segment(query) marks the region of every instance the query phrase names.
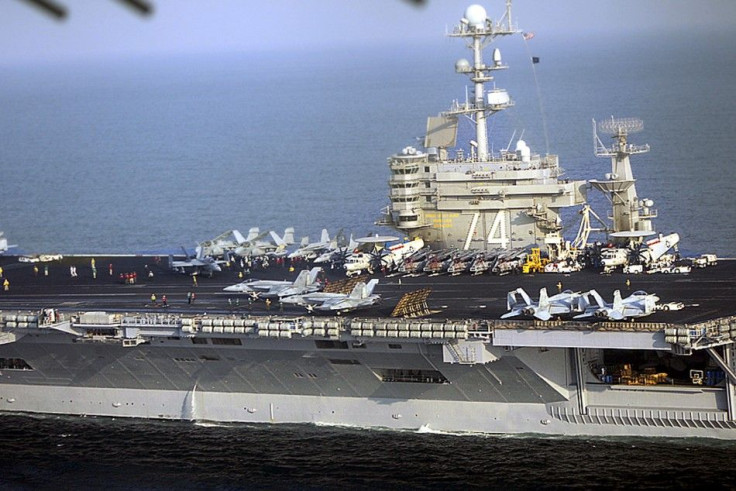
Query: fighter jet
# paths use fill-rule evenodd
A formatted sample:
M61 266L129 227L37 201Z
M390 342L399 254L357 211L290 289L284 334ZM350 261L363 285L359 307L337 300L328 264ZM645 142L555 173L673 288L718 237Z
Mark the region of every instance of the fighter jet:
M188 252L182 246L185 256L185 260L175 260L173 255L169 255L169 267L174 270L183 274L188 274L195 275L206 274L212 277L215 272L221 272L221 264L226 261L216 260L214 257L204 254L202 247L197 246L195 256L190 256Z
M380 302L381 298L380 295L372 293L375 286L380 281L377 279L372 279L367 284L363 282L357 283L350 294L338 293L331 293L319 292L310 294L290 296L283 299L283 303L304 306L310 312L314 310L329 311L341 313L369 307Z
M507 293L507 307L509 312L501 316L502 319L521 315L526 316L532 316L541 320L548 320L554 316L559 315L566 315L578 311L579 305L578 304L581 294L570 290L566 290L551 297L548 297L546 288L540 288L539 302L533 302L527 293L521 287ZM521 297L521 302L517 297L517 295Z
M342 236L342 241L339 235L335 238L335 246L331 247L324 251L313 260L314 264L330 263L332 267L342 267L345 261L353 252L358 246L358 242L354 240L351 233L349 240L347 240Z
M232 292L247 293L256 299L261 298L277 298L282 299L288 296L306 294L320 291L323 285L316 280L322 269L321 267L315 267L310 270L302 270L294 281L266 280L262 280L252 279L224 288L224 291Z
M310 243L308 237L303 238L299 248L288 254L287 257L292 259L297 258L303 258L309 260L315 259L319 255L326 250L336 247L336 243L330 240L328 230L323 228L320 241Z
M247 256L283 256L287 254L286 248L290 245L294 243L294 231L293 227L286 228L283 237L279 237L274 231L264 232L260 232L259 227L252 227L249 231L248 236L244 238L239 232L233 231L239 246L234 250L235 254L242 257ZM270 240L266 239L270 235Z
M651 314L655 311L659 297L654 294L648 294L644 291L638 290L623 300L619 290L614 291L614 299L612 304L605 302L602 298L599 293L594 290L590 290L581 296L579 300L579 306L582 313L573 317L577 319L594 317L606 320L621 320L646 316ZM594 299L594 303L590 302L590 297Z
M241 246L241 243L244 239L238 230L229 230L212 239L204 241L199 244L205 256L211 256L217 258L225 258Z

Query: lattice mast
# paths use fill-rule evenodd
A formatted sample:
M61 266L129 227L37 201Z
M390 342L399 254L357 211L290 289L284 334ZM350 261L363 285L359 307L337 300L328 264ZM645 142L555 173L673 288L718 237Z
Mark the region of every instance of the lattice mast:
M637 193L629 156L649 152L649 145L635 145L628 143L628 135L643 130L643 122L636 118L627 118L617 119L613 118L598 123L593 119L593 127L595 154L598 157L610 157L612 165L611 172L606 174L604 180L590 180L591 184L606 195L612 204L612 213L608 218L612 220L612 231L620 233L649 232L653 231L652 219L656 217L657 213L652 207L654 203L651 199L639 199ZM598 136L598 131L612 135L613 142L610 147L606 147Z

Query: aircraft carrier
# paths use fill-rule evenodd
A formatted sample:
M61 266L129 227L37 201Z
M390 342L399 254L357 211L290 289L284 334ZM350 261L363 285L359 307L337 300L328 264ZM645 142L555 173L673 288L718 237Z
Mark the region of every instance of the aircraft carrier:
M344 315L316 315L299 306L251 301L249 296L223 290L242 280L243 268L236 260L210 278L178 273L161 257L144 255L36 257L3 256L0 301L0 411L257 423L304 423L461 432L568 435L736 438L736 360L732 339L736 339L736 261L726 260L682 274L652 267L649 274L622 274L620 266L605 271L595 266L568 273L538 267L461 275L376 274L380 304ZM457 62L457 72L469 74L475 86L474 101L457 105L428 126L429 139L453 126L453 115L472 115L478 129L468 154L449 156L450 141L428 139L426 150L407 149L389 160L392 207L385 221L437 248L487 251L547 246L551 265L575 264L577 247L560 239L559 208L583 204L583 182L562 180L556 157L532 155L525 143L499 156L491 156L485 134L485 117L512 103L506 93L485 94L482 84L492 80L487 71L504 66L495 52L492 66L485 65L479 53L494 37L520 34L511 23L510 1L501 22L490 21L481 6L471 6L452 35L468 39L474 62ZM646 253L671 239L662 236L642 243L653 231L651 202L637 197L628 157L647 149L627 142L639 123L612 121L614 147L597 149L597 154L612 158L612 173L590 184L612 198L612 238L618 246L651 244ZM577 320L561 315L542 320L522 316L502 319L509 312L508 294L519 287L528 292L596 291L605 299L641 291L659 296L658 309L643 317L612 320L597 317ZM299 272L280 264L251 272L254 278L293 280ZM341 270L325 268L329 285L345 282Z

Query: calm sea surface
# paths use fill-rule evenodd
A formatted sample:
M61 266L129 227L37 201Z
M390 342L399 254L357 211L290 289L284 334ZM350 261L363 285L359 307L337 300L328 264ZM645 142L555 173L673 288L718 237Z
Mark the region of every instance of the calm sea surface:
M465 80L452 73L455 59L468 56L461 44L440 38L436 45L379 52L302 55L224 55L173 59L111 60L104 63L0 67L0 229L23 252L130 252L176 250L231 230L296 228L296 235L316 238L323 227L362 235L382 231L372 224L387 203L387 157L422 136L427 116L446 109L452 99L465 99ZM0 418L0 487L10 489L73 487L122 489L217 488L399 488L403 487L596 488L687 488L698 485L734 490L736 444L713 441L466 436L303 426L202 426L193 424L5 415ZM668 37L563 41L536 38L525 47L519 40L501 45L509 71L498 74L497 85L508 89L518 104L490 126L495 149L506 147L515 129L535 151L557 153L570 178L592 180L610 171L610 161L593 156L592 118L640 117L646 126L629 141L652 146L650 153L632 158L639 194L656 202L659 232L679 232L682 252L734 256L736 176L736 156L735 37L732 33L714 33L699 39L678 33ZM606 216L608 203L592 195L597 214ZM568 239L577 231L577 223L568 223ZM540 56L541 63L531 66L529 55Z

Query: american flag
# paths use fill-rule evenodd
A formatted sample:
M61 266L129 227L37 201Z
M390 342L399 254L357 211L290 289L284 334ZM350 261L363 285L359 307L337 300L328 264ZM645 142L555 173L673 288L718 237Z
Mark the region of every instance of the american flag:
M524 40L529 40L533 38L534 38L535 34L534 32L523 32L522 35Z

